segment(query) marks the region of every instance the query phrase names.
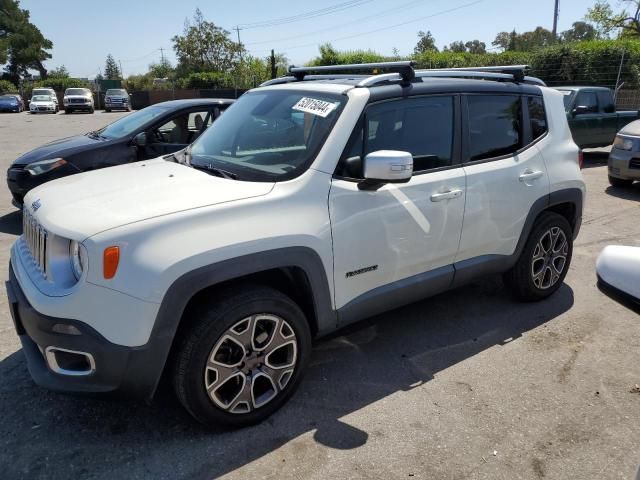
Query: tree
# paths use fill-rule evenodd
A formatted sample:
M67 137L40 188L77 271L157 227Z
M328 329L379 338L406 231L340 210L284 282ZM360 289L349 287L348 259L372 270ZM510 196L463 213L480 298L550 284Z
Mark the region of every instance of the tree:
M492 43L493 47L498 47L505 51L509 50L511 42L512 35L508 32L499 32Z
M109 53L106 58L105 65L104 77L109 80L116 80L121 78L121 73L119 69L118 65L113 56Z
M640 36L640 0L621 0L621 3L629 5L631 9L629 13L625 8L619 13L614 13L610 4L605 0L598 0L594 6L589 9L585 19L595 24L597 30L600 35L607 37L613 32L619 32L627 36Z
M433 36L430 31L425 32L423 31L418 31L418 37L419 39L414 49L414 53L417 55L423 53L431 51L435 52L439 51L435 44L435 40Z
M53 49L53 43L44 37L38 28L30 22L30 14L28 10L20 8L18 0L0 0L0 64L6 64L5 69L8 78L16 84L20 78L28 74L29 69L36 69L42 78L46 78L47 72L43 62L51 58L51 54L47 51Z
M230 32L217 26L213 23L205 20L200 10L196 9L193 21L185 20L183 35L177 35L172 38L173 45L178 61L177 69L182 73L211 71L224 72L231 70L240 60L244 51L243 46L230 38Z
M67 68L63 65L60 66L60 67L53 69L48 72L48 76L52 78L69 78L69 73Z
M514 29L511 33L505 32L498 33L492 45L500 47L505 51L531 51L548 46L554 43L554 38L552 32L542 27L537 27L535 30L518 34Z
M568 42L585 41L598 39L599 35L598 30L592 25L588 23L582 21L578 21L573 23L572 28L566 31L561 33L560 37L563 42Z
M447 47L445 47L445 51L446 50L454 52L466 52L467 50L464 42L462 41L454 41Z
M167 78L174 73L174 69L170 62L166 57L162 57L159 63L151 63L148 67L149 71L149 75L153 78Z
M476 54L485 54L486 52L486 45L485 43L478 40L472 40L474 41L469 41L465 43L465 46L468 52Z

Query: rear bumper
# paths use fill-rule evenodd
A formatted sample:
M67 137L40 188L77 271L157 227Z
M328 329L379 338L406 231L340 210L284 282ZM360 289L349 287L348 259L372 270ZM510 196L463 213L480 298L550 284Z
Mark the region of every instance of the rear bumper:
M638 152L629 152L613 148L608 160L608 174L617 178L633 180L640 180L640 168L635 168L631 167L632 160L640 164L640 153Z
M12 265L10 265L9 280L6 285L9 306L16 330L20 338L27 361L28 369L36 384L55 391L77 393L116 393L123 396L150 400L154 392L166 359L160 358L155 354L152 343L139 347L129 347L113 344L88 325L80 321L43 315L31 306L17 280ZM93 359L93 369L88 373L69 372L59 373L44 354L51 347L65 351L82 352ZM60 332L71 327L75 328L74 334Z

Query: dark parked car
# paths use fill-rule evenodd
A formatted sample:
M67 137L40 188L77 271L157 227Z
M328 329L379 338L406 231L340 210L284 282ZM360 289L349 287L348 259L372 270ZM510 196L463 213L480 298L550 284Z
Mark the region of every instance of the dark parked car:
M16 206L21 207L24 196L32 188L51 180L81 172L157 157L179 151L195 140L234 101L226 99L195 99L191 100L174 100L150 106L119 119L103 128L86 134L53 141L21 156L13 162L7 173L7 182Z
M575 143L582 148L590 148L608 146L613 143L617 132L624 126L640 117L639 111L616 111L613 93L610 89L602 87L556 87L564 96L565 107L569 124Z
M24 103L20 95L8 94L0 95L0 112L14 112L18 113L24 111Z
M130 97L127 91L123 89L108 89L105 94L104 106L106 112L117 109L123 109L129 111L131 110L131 106Z

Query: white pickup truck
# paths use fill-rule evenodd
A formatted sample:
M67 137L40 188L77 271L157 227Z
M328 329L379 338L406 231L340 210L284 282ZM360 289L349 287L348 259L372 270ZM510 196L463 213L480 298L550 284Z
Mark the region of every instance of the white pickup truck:
M24 232L12 248L8 296L15 322L35 383L56 390L76 392L119 392L150 399L163 373L172 381L181 403L200 423L242 426L261 421L283 405L300 382L311 353L312 340L356 321L459 286L486 274L502 273L514 296L526 301L545 299L560 287L570 265L573 241L580 228L585 189L561 94L524 75L522 67L443 71L415 70L409 61L384 64L290 69L292 74L246 93L187 149L165 157L57 179L30 191L24 200ZM374 68L383 73L374 75L357 73Z

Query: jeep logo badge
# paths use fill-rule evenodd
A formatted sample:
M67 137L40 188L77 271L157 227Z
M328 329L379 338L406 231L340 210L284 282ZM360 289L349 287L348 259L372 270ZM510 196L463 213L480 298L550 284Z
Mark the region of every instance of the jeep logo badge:
M40 199L38 199L33 202L32 203L31 205L34 213L41 207L41 203Z

